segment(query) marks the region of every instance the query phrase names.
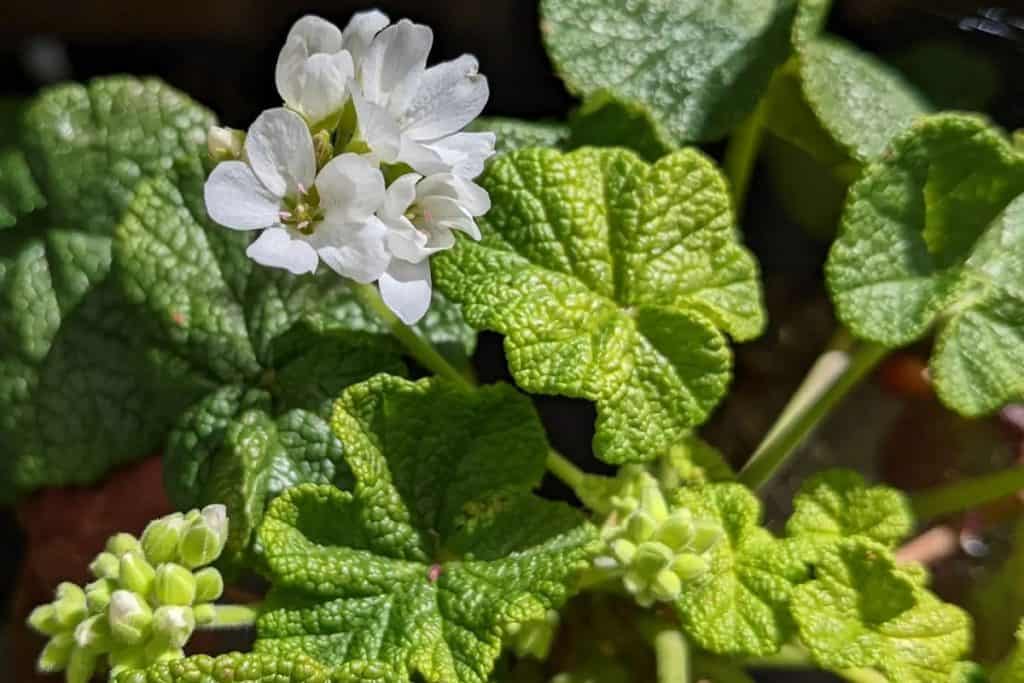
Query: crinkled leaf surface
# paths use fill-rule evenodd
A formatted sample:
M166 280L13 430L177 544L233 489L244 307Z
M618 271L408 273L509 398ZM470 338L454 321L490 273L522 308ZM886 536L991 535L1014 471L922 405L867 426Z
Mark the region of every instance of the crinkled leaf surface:
M232 653L215 657L199 655L153 665L143 671L127 671L116 677L116 683L327 683L332 680L330 671L309 658L297 657L281 658L260 654Z
M46 206L46 200L32 175L23 152L16 148L0 148L0 229L13 227L20 218Z
M740 243L724 178L707 158L693 150L676 151L651 167L627 150L586 148L567 154L541 149L515 151L493 162L480 181L491 194L493 209L481 222L484 239L478 243L465 240L433 261L435 278L442 291L459 304L471 325L504 333L509 367L518 384L528 391L586 398L597 402L598 416L594 446L597 456L612 463L650 460L687 435L690 427L704 420L723 394L730 376L731 356L721 328L740 340L756 336L765 324L756 261Z
M930 117L899 138L887 158L869 167L862 178L851 188L840 231L827 262L827 280L839 317L856 335L894 348L909 344L935 331L938 337L929 368L941 400L964 415L980 415L1024 394L1024 234L1024 159L1001 134L979 118L950 114Z
M836 469L815 475L804 482L794 500L794 511L786 525L786 535L811 543L815 548L827 547L843 539L856 536L868 538L890 548L895 547L913 530L914 522L907 498L900 491L884 486L868 486L861 475L854 471Z
M804 565L790 549L760 526L761 506L755 496L742 485L729 483L680 488L675 496L674 505L692 510L696 517L713 520L722 525L725 535L712 551L711 568L706 575L684 586L683 594L675 604L685 631L701 648L722 654L758 656L775 652L793 632L793 626L788 611L788 601L794 584L806 578Z
M585 146L618 146L631 149L651 163L678 149L671 136L663 127L648 107L641 103L624 99L606 90L600 90L589 96L579 108L571 115L569 121L570 133L567 145L569 149Z
M941 601L897 568L891 555L885 547L863 539L847 539L824 553L818 565L815 580L797 587L793 592L792 611L799 627L801 639L819 664L830 669L875 668L894 681L913 683L948 683L954 666L970 647L971 633L969 618L961 609Z
M569 135L569 127L564 123L553 121L531 121L499 117L482 117L475 120L467 130L496 133L496 154L501 154L523 148L532 147L564 147Z
M556 69L572 92L585 96L603 88L648 106L677 142L712 140L724 136L754 108L774 69L787 56L794 3L783 0L681 0L673 3L660 0L545 0L541 3L542 27L546 46Z
M346 390L337 403L333 425L355 479L353 492L309 484L289 489L270 506L259 533L274 587L259 623L255 650L283 657L303 653L346 673L374 662L393 671L388 681L409 681L415 674L429 682L485 682L500 651L503 629L510 623L543 618L547 610L559 606L569 594L574 578L595 549L596 530L569 507L540 500L528 492L541 478L547 449L543 431L529 401L506 385L469 391L430 379L414 383L392 377L381 376Z

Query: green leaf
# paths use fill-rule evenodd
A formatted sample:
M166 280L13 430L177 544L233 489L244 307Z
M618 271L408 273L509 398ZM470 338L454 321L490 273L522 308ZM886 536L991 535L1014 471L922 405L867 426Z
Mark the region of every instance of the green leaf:
M304 485L290 489L272 503L259 532L274 588L259 622L255 650L285 657L302 652L345 673L372 662L393 672L387 681L408 681L417 674L426 682L485 682L501 649L503 629L511 624L542 618L566 599L576 576L596 549L596 530L569 507L535 498L528 492L541 478L547 449L542 428L528 400L506 385L468 391L431 379L414 383L384 375L346 390L336 405L333 428L346 447L345 458L356 479L352 494L327 486Z
M761 504L748 489L739 484L723 483L681 488L674 497L674 505L692 510L696 517L712 520L722 525L726 535L711 551L711 568L705 576L685 586L682 595L675 605L685 632L702 648L719 654L759 656L775 653L792 633L793 627L788 611L788 600L794 584L806 578L804 565L789 548L760 526Z
M1012 651L996 668L991 678L991 683L1024 683L1024 622L1016 632L1016 643Z
M542 0L541 9L545 45L559 74L572 92L584 96L605 88L624 98L646 104L677 142L713 140L722 137L753 110L773 71L788 55L790 25L794 12L793 2L753 0L698 2L664 2L660 0Z
M801 639L819 664L828 669L875 668L892 680L925 683L947 683L958 660L969 650L971 635L969 617L957 607L943 603L900 571L885 547L863 539L846 539L824 553L818 566L815 580L797 587L792 594L792 610L799 627Z
M619 146L631 149L647 161L654 162L679 148L645 104L620 98L608 90L600 90L589 96L579 108L569 118L570 133L567 148L572 149L584 146Z
M153 665L143 671L131 670L123 672L115 679L115 683L329 683L333 680L330 671L308 658L281 658L259 654L232 653L215 657L200 655Z
M32 175L23 153L16 149L0 149L0 229L14 226L20 218L46 206L46 201Z
M794 500L794 511L786 525L786 535L811 543L817 549L828 547L844 538L864 537L891 548L895 547L913 530L914 522L908 500L900 491L884 486L869 487L859 473L849 470L836 469L821 473L806 480Z
M443 292L459 304L471 325L503 333L510 369L518 384L528 391L586 398L596 402L598 413L594 449L599 457L613 463L649 460L665 451L705 418L723 394L729 378L732 357L718 326L739 339L753 338L765 324L756 262L739 241L726 183L712 163L696 150L679 151L650 166L626 150L587 148L567 154L535 148L511 153L493 162L480 182L490 192L493 209L480 223L484 238L479 244L462 239L455 249L434 259L434 276Z
M838 237L832 248L826 268L828 285L840 319L858 336L892 347L908 345L935 331L938 338L929 369L942 402L964 415L982 415L1024 394L1024 344L1007 342L1024 337L1024 295L1020 287L1024 273L1024 199L1014 199L1024 191L1024 160L998 131L976 117L949 114L928 117L894 142L890 156L871 166L851 189Z
M530 121L498 117L482 117L475 120L466 130L476 132L493 132L496 136L496 151L499 155L522 148L533 147L551 147L562 148L568 139L569 129L566 124L554 121Z

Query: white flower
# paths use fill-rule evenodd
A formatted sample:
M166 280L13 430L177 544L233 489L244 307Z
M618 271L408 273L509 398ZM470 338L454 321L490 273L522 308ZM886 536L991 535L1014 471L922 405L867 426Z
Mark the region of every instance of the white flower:
M227 161L217 165L205 184L205 200L208 213L217 223L237 230L264 230L248 248L247 255L259 264L286 269L295 274L314 272L320 259L338 273L364 283L376 280L387 266L389 257L384 245L386 227L373 215L385 198L385 184L380 170L366 159L353 154L343 154L331 160L317 173L313 141L306 123L299 115L280 107L263 112L249 129L245 142L246 161Z
M424 178L417 174L405 174L388 186L385 202L376 214L388 229L387 244L393 258L378 282L382 299L406 325L414 323L424 315L430 304L432 290L429 257L436 252L451 248L456 243L452 230L460 230L476 240L480 240L480 232L474 218L487 212L490 207L489 193L471 181L450 173L439 173Z
M487 78L479 74L477 59L468 55L426 69L427 57L432 45L433 35L429 27L402 20L378 32L354 62L356 83L351 89L358 122L358 134L379 160L388 163L403 162L422 174L449 172L471 179L482 173L484 163L494 152L494 133L465 133L460 131L481 113L489 97Z

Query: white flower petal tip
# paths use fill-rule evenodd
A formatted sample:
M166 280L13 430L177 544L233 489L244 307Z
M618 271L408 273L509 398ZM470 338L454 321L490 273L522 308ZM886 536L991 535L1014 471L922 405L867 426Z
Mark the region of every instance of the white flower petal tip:
M319 260L316 251L309 242L294 236L287 230L282 228L268 228L247 249L247 255L256 262L265 266L285 269L294 274L298 275L315 272Z
M429 308L432 295L432 288L429 262L425 260L418 263L410 263L395 258L381 277L378 284L382 300L405 325L413 325L423 317Z
M262 112L250 128L245 143L245 151L250 165L256 176L272 194L281 197L299 192L301 187L309 187L315 179L316 169L315 153L311 133L305 121L297 114L284 108L276 108Z
M280 205L280 197L267 190L248 165L240 161L226 161L216 166L204 185L204 201L210 218L219 224L229 228L240 230L254 230L271 226L277 222Z
M354 75L354 63L352 55L343 48L343 37L340 29L320 17L307 15L294 24L280 53L275 71L275 80L279 93L287 106L303 115L312 123L317 123L340 111L348 98L347 85Z

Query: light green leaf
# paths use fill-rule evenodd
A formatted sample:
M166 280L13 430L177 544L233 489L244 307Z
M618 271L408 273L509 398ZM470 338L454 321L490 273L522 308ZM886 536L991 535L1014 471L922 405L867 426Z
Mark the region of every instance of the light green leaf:
M123 672L115 679L116 683L329 683L334 680L330 671L308 658L279 658L267 655L246 653L232 653L215 657L200 655L153 665L143 671L131 670Z
M553 121L531 121L498 117L480 117L473 122L467 130L475 132L493 132L496 136L496 151L499 155L522 148L533 147L552 147L563 148L569 136L569 127L564 123Z
M346 390L337 403L333 429L345 444L345 457L355 477L354 493L309 485L291 488L272 503L259 532L274 587L259 623L255 650L285 657L302 652L345 673L372 663L393 672L386 680L397 683L418 676L428 683L485 682L500 651L505 626L540 618L565 600L576 576L596 549L596 531L571 508L537 499L528 493L543 473L546 446L542 429L529 401L509 387L498 385L469 392L431 379L414 383L382 376Z
M991 678L991 683L1024 683L1024 623L1018 629L1016 635L1016 643L1012 651L995 669Z
M726 535L711 551L711 568L705 576L685 586L682 595L675 605L685 632L702 648L719 654L762 656L776 652L794 630L788 611L788 600L794 584L806 578L803 563L781 542L760 526L761 504L748 489L739 484L723 483L681 488L674 496L674 505L692 510L695 516L715 521L722 525Z
M930 368L940 399L965 416L984 414L1024 394L1024 344L1010 341L1024 338L1024 258L1024 199L1016 199L1024 190L1024 160L998 131L976 117L948 114L927 118L894 142L891 155L868 168L863 178L851 188L839 235L832 248L826 268L828 285L840 319L858 336L892 347L908 345L935 331L938 337Z
M726 183L711 161L692 149L676 152L651 167L627 150L586 148L567 154L542 149L520 150L496 160L479 182L490 192L493 208L481 222L484 238L479 244L462 239L455 249L434 259L434 275L439 287L459 305L471 325L504 333L509 367L518 384L528 391L586 398L597 402L598 416L594 446L597 456L612 463L650 460L687 435L691 427L704 420L725 391L732 359L720 327L739 339L754 338L765 324L756 261L739 242Z
M891 548L896 546L913 530L914 522L907 498L898 490L883 486L869 487L859 473L848 470L836 469L821 473L806 480L794 500L794 511L786 525L786 535L811 543L816 549L825 548L844 538L864 537Z
M542 0L541 9L545 45L559 74L572 92L584 96L605 88L624 98L646 104L677 142L714 140L725 135L754 108L773 71L787 56L794 3L785 1L729 0L665 2L661 0Z
M608 90L600 90L589 96L580 107L569 118L570 134L566 147L572 149L584 146L619 146L631 149L649 162L654 162L679 148L645 104L620 98Z
M815 580L797 587L792 594L792 610L799 627L801 639L819 664L828 669L875 668L892 680L911 683L947 683L957 662L970 648L971 630L968 616L957 607L942 602L899 570L886 547L862 539L848 539L834 546L824 553L818 566Z

